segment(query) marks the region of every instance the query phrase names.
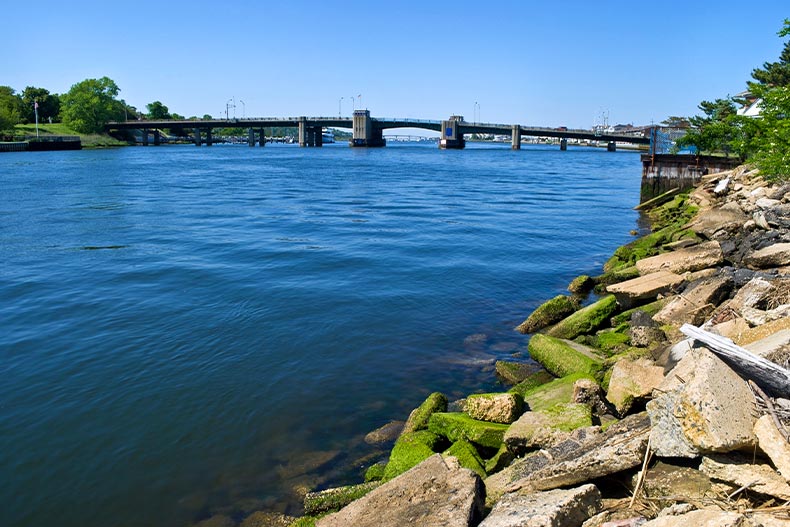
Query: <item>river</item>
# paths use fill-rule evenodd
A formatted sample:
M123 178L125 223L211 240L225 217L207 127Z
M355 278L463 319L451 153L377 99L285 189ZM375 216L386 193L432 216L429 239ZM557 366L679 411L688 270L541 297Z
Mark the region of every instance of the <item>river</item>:
M452 399L473 391L498 389L492 363L500 358L526 357L526 338L512 330L538 303L561 292L578 273L598 273L604 260L637 229L641 166L636 153L530 145L517 152L504 145L470 143L464 151L439 151L434 144L394 144L382 149L352 149L340 144L305 150L294 146L170 146L0 155L0 503L0 524L11 526L185 526L218 513L238 520L258 508L295 512L299 489L360 481L365 467L387 454L362 442L364 434L393 419L402 419L432 391L443 391Z

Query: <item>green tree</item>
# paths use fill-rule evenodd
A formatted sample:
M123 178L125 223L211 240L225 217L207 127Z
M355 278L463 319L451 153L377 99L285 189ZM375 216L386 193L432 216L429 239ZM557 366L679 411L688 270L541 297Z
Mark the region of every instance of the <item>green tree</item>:
M758 84L773 87L790 85L790 40L785 45L781 54L778 62L765 62L762 68L753 69L752 76ZM777 33L781 37L790 36L790 19L784 19L783 28ZM750 90L755 91L754 83L750 83Z
M38 113L40 121L46 120L50 118L54 121L59 121L60 105L60 99L58 95L52 94L47 89L28 86L22 91L21 98L23 106L22 120L29 123L35 121L35 103L38 102Z
M755 137L756 151L754 158L763 175L770 179L779 179L786 180L790 179L790 118L790 86L758 87L756 95L762 99L760 118L754 120L759 129Z
M61 98L61 116L63 121L77 132L84 133L100 133L108 121L115 120L124 120L123 103L115 99L120 90L114 81L105 76L100 79L87 79L72 86L68 93L64 94Z
M0 86L0 131L8 131L12 130L14 126L20 122L20 118L21 100L13 88L6 86Z
M699 109L703 111L703 115L689 118L690 130L676 142L679 147L696 147L699 152L722 152L728 155L733 152L740 157L745 158L752 147L748 134L753 132L749 118L738 116L736 107L731 98L700 102Z
M169 110L164 104L159 101L155 101L146 105L147 111L147 118L154 120L159 120L170 119L171 117Z

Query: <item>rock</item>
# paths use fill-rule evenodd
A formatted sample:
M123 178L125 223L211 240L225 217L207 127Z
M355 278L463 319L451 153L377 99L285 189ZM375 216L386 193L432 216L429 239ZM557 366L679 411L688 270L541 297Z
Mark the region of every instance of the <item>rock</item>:
M383 480L385 472L387 463L382 461L380 461L370 466L366 471L364 477L365 482L378 481Z
M595 284L595 282L590 276L586 275L580 275L571 282L568 286L568 291L574 294L579 295L583 295L591 291Z
M759 250L752 253L746 257L745 262L750 268L757 269L790 265L790 243L777 243Z
M756 342L779 332L790 328L790 317L772 321L757 327L751 328L743 332L740 336L740 340L739 344L743 346L747 346L752 343Z
M468 469L462 468L454 457L445 458L439 455L434 455L407 472L376 489L337 512L316 521L316 527L401 527L405 525L420 527L444 526L449 527L469 527L478 523L483 515L484 499L484 489L478 476Z
M683 283L684 279L680 276L674 273L667 271L659 271L659 272L648 274L644 276L616 284L607 287L607 291L614 294L618 304L626 309L648 300L655 300L659 294L664 294Z
M785 318L790 317L790 304L785 304L769 310L762 310L750 307L744 307L741 312L742 317L752 326L756 326L763 325L769 322Z
M462 413L434 413L429 420L429 430L436 434L447 438L453 442L465 439L483 447L498 449L502 443L508 425L475 420Z
M739 345L742 345L742 337L751 327L741 318L735 318L711 327L711 332L729 338Z
M780 200L764 197L758 199L755 203L756 206L761 209L769 209L777 206L781 204Z
M547 371L543 369L534 373L510 389L509 392L523 396L525 393L554 380L556 378Z
M586 373L591 374L601 370L603 363L603 358L599 355L593 349L569 340L556 338L541 334L536 334L531 337L528 347L531 358L538 362L552 374L561 377L576 373Z
M649 325L640 322L635 324L632 319L635 312L644 312L647 316L649 318L656 314L666 303L667 300L662 298L654 302L627 310L615 316L610 319L610 324L612 327L616 327L626 322L631 321L632 325Z
M264 511L256 511L245 518L240 525L240 527L289 527L297 518L292 517L279 513Z
M488 474L492 474L501 470L510 465L515 457L507 448L507 447L503 442L503 444L494 456L485 462L485 469Z
M540 329L547 327L560 321L576 311L579 307L577 302L570 297L563 295L558 295L535 309L523 323L515 329L523 334L532 333Z
M661 342L666 340L666 335L660 328L648 326L632 326L629 331L631 345L638 347L648 347L657 342Z
M760 211L755 211L752 216L753 220L757 226L766 231L771 228L767 221L764 213Z
M669 271L678 274L691 271L697 271L719 265L723 262L724 258L721 246L718 241L710 241L701 244L667 253L639 260L635 264L641 275L645 275L661 271Z
M790 500L790 485L773 469L768 465L752 463L751 459L746 459L739 456L724 455L704 457L700 466L700 471L713 479L722 481L732 484L737 488L748 485L748 490L776 497L784 501Z
M606 510L594 516L582 524L582 527L641 527L647 520L642 516L633 516L633 512L628 510L612 511ZM622 518L620 516L627 516Z
M435 392L430 395L420 406L411 412L403 428L402 434L406 434L414 431L426 429L430 417L433 413L446 411L448 402L446 397L442 393Z
M754 427L754 433L757 438L759 447L768 457L786 481L790 481L790 445L778 430L770 416L764 415L758 419Z
M596 380L591 375L585 374L574 374L563 378L555 379L550 382L525 392L524 397L525 403L527 408L532 411L546 410L560 404L572 402L575 383L581 379L585 379L597 384Z
M688 352L667 377L659 389L665 393L646 404L652 425L650 436L652 450L661 457L696 457L701 454L730 451L753 446L756 440L752 431L754 424L754 400L748 385L721 360L705 348L695 348Z
M717 510L713 510L703 509L676 516L663 516L650 521L642 525L642 527L759 527L759 524L754 523L745 516L734 512L724 512Z
M689 286L682 294L673 298L654 316L654 320L662 324L670 324L679 328L685 323L700 325L719 303L732 290L733 280L725 275L702 280Z
M199 522L194 525L194 527L233 527L237 524L230 517L223 515L218 514Z
M495 366L495 371L497 375L506 382L514 385L523 381L538 370L540 369L538 364L532 363L518 362L508 361L496 361Z
M614 413L614 409L606 400L606 395L600 385L596 382L586 378L582 378L574 382L573 387L572 402L586 405L590 408L592 413L597 416Z
M508 424L513 422L521 415L523 406L523 398L518 395L510 393L497 393L495 394L476 394L468 396L465 403L464 410L467 415L473 419L490 422Z
M544 492L531 493L514 493L503 496L495 505L490 513L479 527L578 527L601 508L601 494L595 485L587 484L580 487L566 490L552 490Z
M729 188L731 179L730 177L726 177L718 182L713 190L713 193L718 196L726 194Z
M568 438L570 432L579 428L592 426L592 419L591 408L583 404L573 403L565 403L544 410L527 412L509 427L504 436L504 442L509 450L515 454L520 455L524 453L529 449L540 448L548 448Z
M659 512L658 517L673 516L678 516L692 511L696 509L692 504L688 503L677 503L670 506L666 507Z
M483 461L474 446L468 441L462 439L457 441L447 450L442 454L444 457L451 456L455 457L462 467L472 470L482 478L486 478L486 470Z
M365 495L382 484L376 481L361 484L342 487L332 488L316 492L308 492L304 499L304 510L306 515L317 515L326 512L340 509L355 500Z
M547 331L549 335L557 338L572 339L583 333L589 333L601 327L617 310L617 305L615 300L612 296L607 296L596 302L577 311L561 321Z
M402 431L405 423L402 421L393 421L382 426L366 435L364 439L365 442L372 445L377 445L395 441Z
M706 238L711 239L718 231L733 232L739 229L748 219L741 208L736 204L731 202L717 209L711 209L700 213L688 226L693 232Z
M614 365L610 379L606 399L613 404L619 415L625 415L636 404L644 403L651 395L654 389L660 385L664 378L664 368L656 365L653 361L644 358L635 360L621 359Z
M571 486L641 465L644 456L650 431L650 421L645 413L630 416L610 426L603 433L599 427L582 428L574 431L568 439L548 449L538 451L516 460L508 467L489 477L485 480L487 491L493 498L507 492L515 492L521 490L549 490L560 487Z
M674 497L682 496L686 500L700 500L705 498L712 486L710 479L700 471L692 468L674 465L660 461L646 472L643 482L643 490L647 496L652 499L666 498L669 502ZM635 488L639 475L638 473L633 476L631 483Z
M420 430L420 431L404 433L399 438L391 451L389 460L385 468L383 479L386 481L390 480L417 465L434 454L441 442L441 438L436 434L427 430Z
M748 350L753 353L764 358L781 349L790 344L790 329L783 329L764 338L744 346Z

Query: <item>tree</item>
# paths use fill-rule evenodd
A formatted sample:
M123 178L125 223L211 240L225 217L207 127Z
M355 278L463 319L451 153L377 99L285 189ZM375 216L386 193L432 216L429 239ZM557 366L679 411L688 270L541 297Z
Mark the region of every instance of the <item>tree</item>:
M171 117L169 110L164 104L159 101L155 101L146 105L146 107L148 112L147 117L153 120L159 120L170 119Z
M758 84L774 87L779 86L786 86L790 85L790 40L785 45L781 54L778 62L765 62L762 68L758 68L752 71L752 76ZM784 19L783 27L778 33L778 37L783 37L790 36L790 19ZM754 91L755 88L754 83L750 83L750 90Z
M21 100L13 88L6 86L0 86L0 131L9 131L13 129L16 124L20 122L20 118Z
M64 94L61 98L61 115L63 122L79 133L100 133L108 121L115 120L124 120L123 104L115 98L120 90L114 81L105 76L100 79L87 79L72 86L68 93Z
M754 120L759 126L759 132L754 140L757 146L755 160L763 175L770 179L790 179L790 119L786 118L790 115L790 86L769 87L758 88L756 95L762 98L760 118Z
M750 128L746 118L737 115L737 110L731 98L700 102L699 108L705 115L688 118L691 127L686 134L676 142L679 147L695 147L701 152L722 152L726 154L735 153L740 157L745 158L751 147L751 143L745 134Z
M22 120L29 123L35 121L35 103L38 102L38 113L40 121L50 118L54 121L59 121L60 105L60 99L57 95L53 95L47 89L28 86L22 91L21 98L23 105Z

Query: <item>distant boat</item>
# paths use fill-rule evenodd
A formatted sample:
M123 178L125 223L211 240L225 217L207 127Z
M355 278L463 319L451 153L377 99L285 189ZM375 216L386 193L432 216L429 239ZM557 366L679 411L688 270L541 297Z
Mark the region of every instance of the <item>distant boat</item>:
M335 143L335 140L334 133L331 129L327 129L326 128L322 129L322 143L325 144L331 143Z

